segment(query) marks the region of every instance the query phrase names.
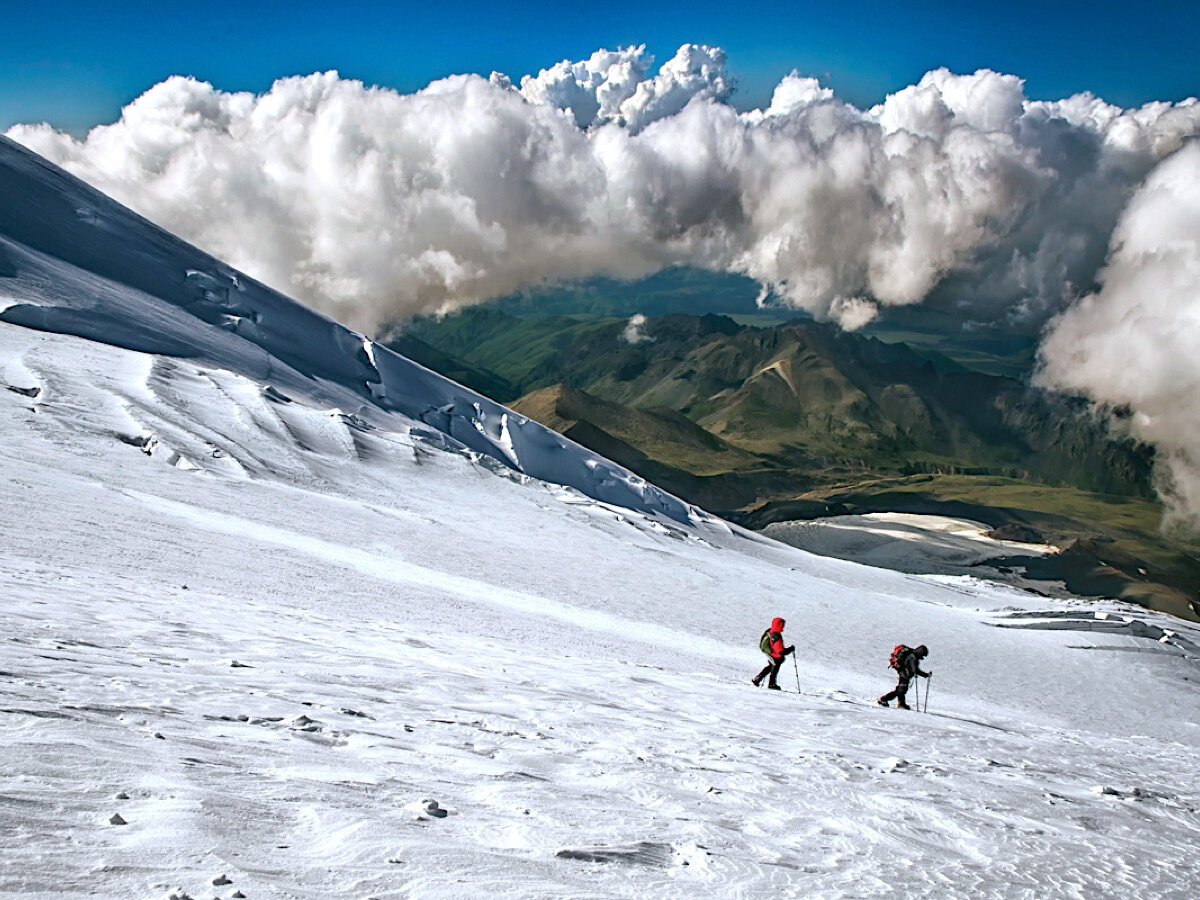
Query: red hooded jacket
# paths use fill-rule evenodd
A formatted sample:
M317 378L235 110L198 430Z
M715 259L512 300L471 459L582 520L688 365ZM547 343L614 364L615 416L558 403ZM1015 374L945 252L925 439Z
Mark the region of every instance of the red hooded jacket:
M776 616L771 623L769 640L770 642L770 656L774 659L781 659L784 655L785 646L782 634L785 624L785 619Z

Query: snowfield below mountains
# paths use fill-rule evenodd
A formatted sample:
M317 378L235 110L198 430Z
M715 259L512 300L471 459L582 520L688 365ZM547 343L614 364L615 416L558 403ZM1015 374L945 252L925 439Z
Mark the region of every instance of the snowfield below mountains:
M0 676L0 895L20 897L220 898L705 897L1191 897L1200 892L1200 691L1200 627L1115 602L1054 601L962 577L909 575L811 555L705 516L565 440L495 426L503 414L397 357L382 381L359 383L358 374L384 368L335 326L251 283L235 324L211 315L212 296L180 304L155 294L215 265L81 187L26 240L8 206L0 214ZM931 647L929 713L878 708L873 699L893 686L887 655L898 641ZM760 631L778 614L799 654L782 672L783 694L752 688ZM70 263L50 251L60 212L110 235Z
M0 893L19 896L245 897L1043 896L1190 896L1200 885L1194 849L1200 835L1195 628L1116 604L1055 604L971 580L912 577L807 555L734 529L686 529L501 472L468 455L430 449L411 434L371 434L362 453L335 412L283 402L236 375L66 337L0 325L0 369L12 390L0 391L5 540L0 550L0 759L0 826L8 836ZM871 700L891 684L885 658L898 639L932 646L930 714L880 709ZM774 613L788 618L787 637L800 643L800 696L753 689L760 629ZM781 683L794 692L797 676L789 664Z
M943 516L892 512L833 516L819 519L787 521L767 525L762 533L790 545L815 553L915 573L963 574L962 569L999 557L1018 555L1041 556L1060 551L1056 546L996 539L988 536L991 527L980 522Z

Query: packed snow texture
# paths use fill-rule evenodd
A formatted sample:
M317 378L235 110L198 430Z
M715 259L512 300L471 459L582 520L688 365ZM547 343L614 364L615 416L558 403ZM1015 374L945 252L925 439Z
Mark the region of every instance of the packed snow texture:
M1194 765L1200 727L1200 628L1119 603L1054 602L960 577L916 577L811 555L699 515L673 518L625 493L631 509L526 475L400 411L441 403L447 383L371 349L335 325L140 222L3 144L5 189L19 182L41 218L0 206L4 275L0 279L0 522L0 827L6 838L0 892L7 896L342 898L815 896L1192 897L1200 890L1200 778ZM897 641L931 647L921 713L878 708L872 699L890 686L887 654ZM799 651L780 693L752 688L760 630L778 614ZM569 443L559 450L583 467L606 465Z
M934 301L960 311L964 319L1036 327L1067 309L1060 336L1043 347L1048 381L1116 405L1139 380L1164 385L1155 396L1135 396L1132 409L1151 421L1132 430L1161 451L1160 479L1177 523L1200 528L1200 470L1192 450L1200 425L1193 403L1173 404L1200 379L1196 353L1142 353L1122 367L1105 365L1111 343L1126 357L1166 334L1191 347L1200 303L1194 271L1154 301L1159 312L1120 317L1131 293L1107 284L1099 302L1077 300L1094 291L1121 212L1157 165L1170 167L1148 184L1197 179L1200 154L1178 152L1200 133L1200 102L1194 99L1124 110L1086 93L1054 101L1029 101L1019 77L987 70L961 75L938 69L865 111L842 101L815 79L794 73L780 82L767 109L739 113L727 102L735 86L722 49L688 44L655 71L644 46L599 51L583 61L564 60L515 84L509 76L451 76L408 95L323 73L280 79L266 94L228 93L188 77L170 77L127 105L118 121L76 138L43 125L16 125L8 135L222 259L366 334L417 313L441 312L544 283L597 275L636 278L679 264L742 273L761 281L781 300L852 329L868 324L882 307ZM1169 236L1154 227L1143 250L1177 255ZM1109 281L1141 263L1127 258L1117 237ZM1081 351L1094 363L1075 366Z

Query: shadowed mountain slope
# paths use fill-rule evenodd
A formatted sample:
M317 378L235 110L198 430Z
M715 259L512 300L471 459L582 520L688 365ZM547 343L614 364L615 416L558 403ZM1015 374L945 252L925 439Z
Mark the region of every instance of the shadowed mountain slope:
M1016 379L969 370L942 356L843 332L814 322L796 321L768 329L744 327L725 316L668 316L646 322L647 339L634 344L625 339L625 321L554 317L527 319L484 308L441 320L413 322L406 333L480 368L500 373L523 393L561 383L631 409L674 409L721 440L774 465L826 474L858 470L905 472L971 472L1029 479L1107 493L1150 497L1150 451L1112 438L1089 415L1084 403L1034 390ZM646 446L647 455L662 459L661 450Z

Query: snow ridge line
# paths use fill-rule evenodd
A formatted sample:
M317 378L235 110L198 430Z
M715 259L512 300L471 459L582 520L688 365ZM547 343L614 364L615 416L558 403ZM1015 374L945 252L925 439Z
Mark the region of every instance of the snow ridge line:
M413 562L387 557L291 531L208 510L131 489L121 489L117 492L151 508L174 516L202 529L235 537L245 538L290 550L385 581L433 590L530 615L550 618L578 629L613 635L652 645L673 646L683 641L695 654L736 663L745 663L745 650L698 635L685 635L678 629L633 620L597 610L572 606L553 599L430 568Z

